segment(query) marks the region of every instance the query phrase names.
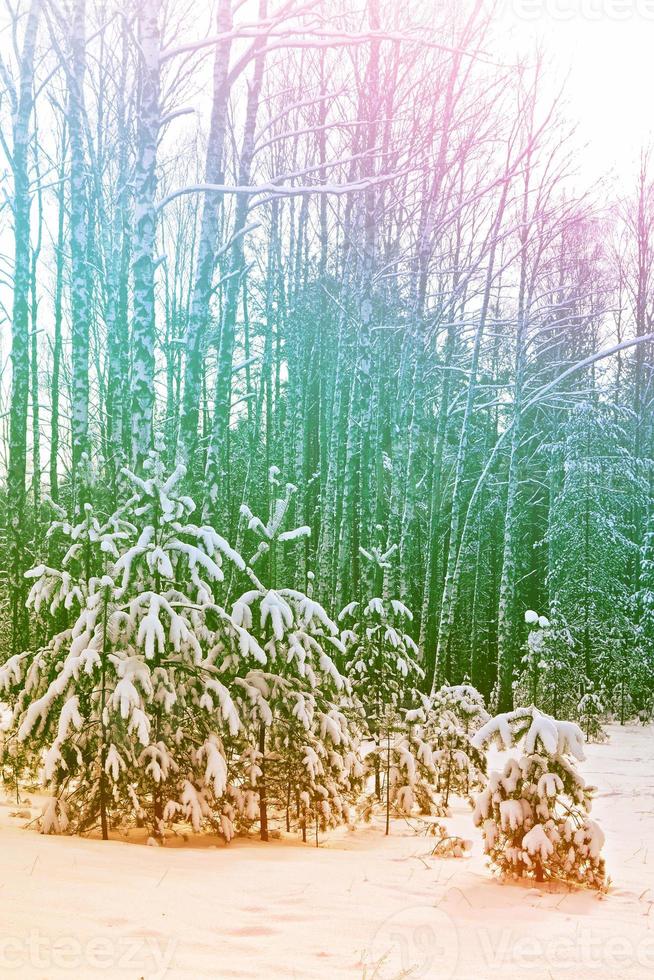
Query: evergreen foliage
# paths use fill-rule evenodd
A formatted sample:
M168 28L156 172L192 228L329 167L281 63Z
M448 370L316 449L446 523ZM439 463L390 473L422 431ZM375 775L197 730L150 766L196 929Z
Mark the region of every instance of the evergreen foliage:
M241 594L232 607L232 619L255 637L266 658L265 668L253 666L241 680L243 712L245 718L252 789L258 793L261 837L268 837L268 805L284 808L289 829L292 813L306 838L307 824L324 828L349 819L349 804L355 799L363 771L358 750L358 741L349 681L339 672L335 659L345 653L336 624L313 597L296 589L275 587L279 547L294 542L310 533L306 526L283 530L295 487L287 483L284 496L276 496L277 470L273 468L269 475L272 499L266 524L244 505L241 512L260 541L247 569L255 587ZM267 562L267 581L264 585L253 568L264 556Z
M179 488L185 472L180 466L167 476L159 453L153 451L145 462L143 479L126 469L124 473L131 496L108 519L102 520L87 503L77 524L62 517L51 525L50 535L63 537L68 546L59 567L38 565L27 574L32 581L28 602L35 616L43 616L52 633L41 648L14 655L0 669L0 686L12 706L13 722L4 749L29 743L32 766L37 768L43 751L43 777L53 799L43 818L43 832L67 826L84 831L100 823L103 836L124 821L146 821L162 836L166 820L185 818L196 830L215 816L228 785L228 746L242 728L230 689L233 679L224 663L249 657L266 660L255 640L214 601L214 588L223 580L225 559L243 568L243 561L212 528L189 522L195 505ZM54 625L59 616L69 622L62 630ZM229 837L232 827L227 819L221 828Z
M558 721L530 706L498 715L479 730L473 740L478 749L493 743L503 750L519 749L521 754L509 756L501 772L492 772L487 786L476 799L473 822L482 829L485 851L493 868L502 874L514 878L528 877L540 881L558 879L602 890L606 884L604 859L601 854L604 838L601 828L589 817L594 789L586 785L576 768L576 762L584 759L582 731L574 723Z

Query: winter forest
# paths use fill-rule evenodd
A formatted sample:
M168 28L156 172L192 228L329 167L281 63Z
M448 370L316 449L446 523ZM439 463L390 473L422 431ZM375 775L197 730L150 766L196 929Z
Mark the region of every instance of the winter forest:
M491 868L503 877L608 888L599 826L589 815L594 790L580 776L586 749L601 754L608 733L645 733L654 713L654 155L645 144L628 181L586 180L578 167L579 139L562 82L541 47L510 55L502 42L501 2L435 0L5 0L0 20L0 778L14 807L42 794L42 807L20 811L40 831L108 838L140 828L153 847L187 832L321 844L338 826L371 821L383 838L403 819L431 838L432 855L465 859L473 844L446 823L462 799Z

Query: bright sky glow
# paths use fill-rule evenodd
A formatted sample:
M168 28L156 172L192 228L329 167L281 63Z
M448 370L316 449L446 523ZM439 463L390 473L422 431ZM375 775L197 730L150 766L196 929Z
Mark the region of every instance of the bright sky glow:
M506 28L505 43L512 54L541 42L554 66L556 84L563 83L567 75L566 95L572 119L578 120L580 141L586 145L582 158L581 175L591 181L611 171L621 187L628 190L634 181L641 147L654 142L654 0L500 0L501 17Z

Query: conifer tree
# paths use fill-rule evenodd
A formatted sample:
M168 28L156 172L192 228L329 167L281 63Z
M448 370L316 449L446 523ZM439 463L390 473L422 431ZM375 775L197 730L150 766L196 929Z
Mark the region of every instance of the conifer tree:
M351 602L342 609L338 618L342 625L341 640L345 648L345 671L352 680L353 688L364 710L368 733L374 740L378 740L381 720L388 708L398 711L410 707L415 701L417 688L424 676L419 660L419 650L408 629L414 617L411 612L400 599L373 596L368 599ZM374 548L370 552L360 549L362 555L377 569L387 568L388 553L382 554Z
M484 848L492 867L504 875L515 878L529 877L539 881L557 879L601 889L605 886L605 865L601 852L605 837L600 828L589 816L595 788L585 784L576 767L576 762L584 759L583 734L575 723L555 720L532 706L496 716L480 729L472 741L480 750L494 743L502 750L520 749L522 754L510 756L501 772L492 772L487 786L476 799L473 822L482 829Z
M411 812L418 798L423 811L430 812L434 807L429 786L435 775L430 749L422 739L420 729L407 720L407 713L413 709L418 698L417 689L425 674L418 662L419 648L407 630L414 616L400 599L374 595L369 598L351 602L341 610L338 621L345 625L340 636L345 648L346 673L352 680L354 692L362 708L366 734L371 741L371 748L366 757L367 765L374 775L375 795L379 801L382 797L382 774L385 781L386 833L389 832L391 803L403 812ZM369 550L360 548L360 555L367 563L365 579L380 588L384 573L390 568L390 559L396 550L374 547Z
M584 732L587 742L594 741L604 741L607 737L602 726L601 721L604 710L600 697L593 689L591 684L588 689L582 696L577 707L577 715L580 726Z
M573 638L567 626L556 618L551 622L549 618L527 609L524 616L528 631L525 652L522 661L522 670L517 679L514 688L514 695L517 701L534 705L546 713L571 719L576 718L576 711L583 683L583 664L576 652Z
M443 808L447 811L451 792L468 799L473 790L482 788L486 781L486 762L484 753L475 747L471 738L489 719L481 694L469 684L451 686L444 685L431 698L428 707L426 729L438 769L438 787L442 797Z
M144 821L161 837L167 820L186 819L197 831L206 820L231 836L230 819L220 820L221 802L228 785L227 747L242 727L229 689L234 677L224 665L225 654L266 660L255 640L214 601L213 589L222 579L224 558L243 568L245 563L212 528L189 523L195 505L180 489L183 467L166 476L159 451L152 451L144 464L144 477L123 471L131 496L109 519L101 519L87 503L81 521L55 520L48 533L61 536L70 544L59 567L37 566L27 574L33 581L28 603L36 616L49 613L48 623L61 612L70 620L66 627L53 632L41 648L14 655L0 670L0 687L12 701L13 719L7 742L28 746L34 767L43 752L43 778L53 797L42 818L42 830L91 830L99 822L103 838L120 822Z
M317 830L349 819L349 803L355 799L362 775L349 681L339 671L335 659L344 652L336 625L320 604L305 592L278 584L276 572L281 544L297 542L311 533L307 526L283 530L296 487L288 483L278 496L277 468L270 469L271 503L265 523L244 504L240 511L259 542L247 570L254 587L241 595L232 606L232 619L255 636L266 657L266 667L253 667L239 682L249 746L245 752L250 760L250 788L258 794L261 839L268 840L270 809L284 813L287 830L293 821L301 828L304 840L311 825ZM263 557L267 558L267 572L257 569Z

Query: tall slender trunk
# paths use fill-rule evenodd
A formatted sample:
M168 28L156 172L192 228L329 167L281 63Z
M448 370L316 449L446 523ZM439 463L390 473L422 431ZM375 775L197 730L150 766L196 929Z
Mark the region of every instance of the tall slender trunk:
M204 485L206 496L204 503L205 513L216 520L219 526L226 528L229 522L230 505L229 492L229 433L231 410L233 352L234 348L239 297L245 268L243 233L247 222L249 199L247 194L238 194L237 199L230 259L230 275L227 285L221 327L216 380L214 407L209 448L207 455ZM253 77L249 85L239 165L239 185L244 186L250 183L257 118L266 54L258 54L255 59ZM259 0L259 19L265 20L267 12L267 0Z
M50 452L49 471L50 496L55 503L59 501L59 453L60 435L59 431L60 417L59 394L62 348L62 314L64 255L64 220L65 214L63 164L60 173L60 188L58 194L58 221L57 232L53 335L52 354L51 389ZM62 134L62 144L64 141L64 134Z
M37 267L42 244L43 212L41 187L36 192L38 207L37 233L31 259L30 294L31 318L30 345L30 396L32 416L32 498L34 510L32 536L35 552L40 543L39 532L39 522L41 498L41 419L39 397L39 347L38 343L39 325L39 307L37 285ZM40 184L40 171L38 158L35 162L36 180Z
M338 546L338 572L336 584L336 605L342 606L353 596L358 594L360 573L359 562L359 548L362 543L362 535L368 535L372 507L370 481L370 445L372 422L372 358L371 335L374 313L374 287L373 276L377 246L377 190L370 185L364 192L362 206L362 256L358 303L358 330L356 339L357 359L355 377L351 392L346 448L343 509ZM372 39L368 64L359 101L361 119L365 119L365 153L361 168L361 177L372 178L376 169L380 75L380 42ZM368 21L371 32L378 32L380 25L379 0L367 0Z
M521 263L516 336L515 371L513 390L513 423L507 480L507 492L504 523L504 536L500 580L498 614L498 711L503 712L512 710L515 649L515 586L518 539L517 527L520 448L522 437L522 411L523 389L526 358L526 285L527 207L529 187L526 179L521 227Z
M391 514L396 511L395 521L397 525L396 537L400 548L400 570L402 594L406 595L409 591L410 548L409 542L415 509L415 483L414 472L417 447L417 417L421 410L420 400L422 395L420 349L424 342L423 331L429 281L430 263L438 221L446 211L447 203L442 193L448 165L448 154L457 95L457 83L461 69L462 51L454 53L446 81L438 148L429 190L421 212L413 274L412 318L413 328L406 333L407 343L401 359L400 380L398 388L399 418L397 428L399 434L398 449L392 456L400 462L394 471L399 479L393 481L393 495L400 498L402 502L391 506ZM463 33L463 38L467 38L482 4L477 0Z
M420 645L423 651L425 671L429 685L434 674L436 645L438 629L438 602L440 595L439 583L441 554L439 544L443 490L442 484L443 462L448 416L452 375L450 368L452 363L455 336L454 315L452 310L445 347L443 362L443 375L439 407L432 453L433 464L429 502L429 521L427 535L427 550L423 583L422 611L420 625Z
M200 377L204 365L206 329L210 319L210 309L219 233L218 212L223 198L214 194L205 194L203 202L197 259L186 336L186 353L179 437L179 451L182 458L188 461L193 474L197 468L198 461L196 457L198 432ZM222 182L224 167L223 163L229 90L227 82L231 48L231 37L216 45L213 73L213 101L205 164L205 183L218 184ZM231 0L219 0L216 21L217 35L228 34L232 26Z
M123 32L121 39L120 63L115 106L117 145L117 167L110 208L104 203L102 182L96 173L96 192L100 236L103 246L104 265L103 270L104 317L106 326L106 370L104 436L104 452L107 476L113 501L118 502L117 475L129 452L129 442L125 438L126 421L129 417L129 336L127 311L129 235L128 220L129 175L128 170L129 142L125 116L125 95L128 60L127 35Z
M90 304L88 259L88 199L86 154L84 150L83 91L86 62L86 0L73 0L70 49L71 53L71 68L68 74L68 120L70 136L70 167L69 242L71 261L70 299L71 309L71 362L72 366L71 387L71 455L73 492L75 509L79 510L84 502L84 477L81 471L82 460L89 450L88 430L89 408L89 344Z
M431 688L445 680L448 670L449 641L453 624L459 583L457 561L461 520L464 512L464 473L467 460L471 423L475 401L481 346L489 310L495 267L495 257L508 194L509 180L507 175L504 179L496 213L491 231L484 291L475 334L469 372L468 388L455 465L450 521L448 549L437 644L434 661L434 671L431 680Z
M14 187L14 278L11 361L12 370L11 407L9 434L8 489L7 511L9 532L9 562L11 645L14 653L26 642L28 626L24 608L25 582L23 575L26 563L24 541L26 490L27 424L29 384L29 329L31 264L30 259L30 207L31 199L28 162L33 96L35 51L42 0L31 0L20 59L19 78L13 125L12 167Z
M138 470L152 445L153 439L153 416L155 400L155 254L156 212L155 206L157 151L160 127L160 17L162 0L142 0L137 6L137 21L139 48L139 93L136 130L137 154L134 182L134 224L132 247L133 298L131 384L131 453L132 463Z

